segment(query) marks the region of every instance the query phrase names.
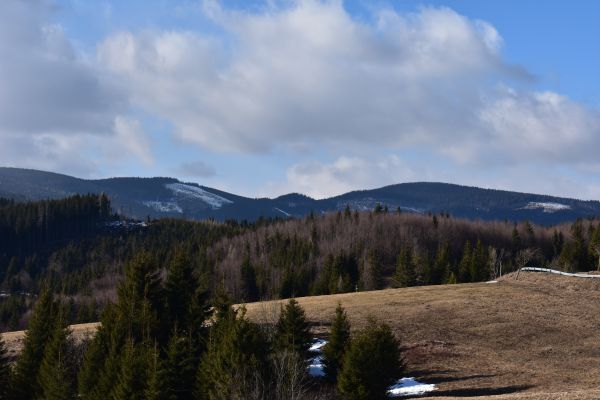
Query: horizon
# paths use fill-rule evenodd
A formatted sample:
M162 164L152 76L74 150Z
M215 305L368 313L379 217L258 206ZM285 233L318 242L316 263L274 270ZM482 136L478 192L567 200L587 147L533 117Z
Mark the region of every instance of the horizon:
M592 199L583 199L575 197L561 196L557 196L545 193L520 191L498 188L485 187L438 181L407 181L388 184L381 186L354 189L324 197L314 197L301 192L289 192L268 196L248 196L240 193L232 192L216 187L205 185L201 183L180 178L176 176L109 176L94 178L85 178L53 171L45 171L27 168L0 166L0 169L5 168L9 168L34 171L62 175L72 178L90 181L116 179L174 179L181 183L195 185L228 193L238 196L254 199L275 199L290 195L298 195L307 197L316 200L324 200L336 197L353 192L378 190L393 186L416 184L435 184L455 186L484 190L488 190L522 194L552 197L560 199L583 201L600 202L600 200Z
M480 2L473 0L392 1L243 1L181 0L171 2L113 1L86 3L73 0L6 1L0 3L0 161L10 167L42 170L88 179L107 177L172 177L252 198L275 197L297 192L319 200L356 190L369 190L402 183L438 183L600 201L600 76L600 23L600 1L538 3L534 1Z

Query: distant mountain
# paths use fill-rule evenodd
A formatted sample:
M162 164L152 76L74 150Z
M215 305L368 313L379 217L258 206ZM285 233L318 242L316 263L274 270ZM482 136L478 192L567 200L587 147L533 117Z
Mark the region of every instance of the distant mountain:
M541 224L554 224L583 217L600 216L600 202L471 187L442 183L403 183L370 190L355 191L330 198L318 200L296 193L284 195L273 199L267 198L254 199L236 195L196 184L183 182L173 178L115 178L95 180L86 180L60 174L34 170L11 168L0 168L0 197L12 198L19 201L66 197L74 194L105 193L110 196L114 210L128 216L141 219L145 218L176 217L191 219L202 219L213 218L217 220L234 219L256 220L261 217L300 217L312 212L317 213L342 210L348 205L351 209L372 210L378 202L394 211L399 207L404 211L419 213L437 212L447 212L454 216L472 219L521 221L526 219Z

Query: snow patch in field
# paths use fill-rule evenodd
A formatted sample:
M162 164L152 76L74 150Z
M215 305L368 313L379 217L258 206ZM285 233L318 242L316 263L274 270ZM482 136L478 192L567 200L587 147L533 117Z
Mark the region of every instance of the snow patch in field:
M498 283L498 281L496 280L490 280L492 281L488 281L484 283L490 283L488 284L494 283Z
M221 208L225 204L231 204L234 202L221 196L209 192L198 187L181 183L172 183L164 185L169 189L176 195L187 198L198 199L206 203L213 209L217 209Z
M309 349L309 351L317 353L321 353L322 351L323 345L324 347L327 343L327 341L323 339L315 339L313 343Z
M309 361L308 370L309 375L313 377L323 377L325 376L323 360L321 355L314 357Z
M558 203L550 202L529 202L523 209L531 210L532 209L542 209L544 213L553 213L558 211L571 209L571 206Z
M183 213L183 211L177 203L173 202L151 201L144 201L143 204L148 207L153 209L159 212L170 213Z
M414 377L406 377L397 380L395 384L389 387L388 391L389 397L399 397L421 395L436 390L435 384L428 384L417 381ZM327 343L327 341L322 339L315 339L309 350L312 353L316 355L308 360L308 374L313 377L324 377L325 375L322 354L322 349Z
M315 339L309 349L311 353L315 354L315 356L308 360L308 372L310 376L315 377L325 377L324 366L322 356L322 349L325 344L327 344L327 341L322 339Z
M398 397L407 396L420 395L436 390L435 384L429 384L423 383L418 381L412 377L406 377L400 379L393 385L388 389L388 394L392 397Z

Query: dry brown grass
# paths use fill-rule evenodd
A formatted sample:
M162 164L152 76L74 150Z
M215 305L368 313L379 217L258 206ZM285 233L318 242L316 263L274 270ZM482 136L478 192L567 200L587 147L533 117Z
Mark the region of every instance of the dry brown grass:
M409 374L438 385L436 396L458 397L487 396L502 399L600 399L600 282L532 273L522 273L517 281L511 275L496 283L487 283L421 287L303 298L297 299L305 309L316 334L326 334L337 303L342 302L355 329L361 328L370 315L389 324L403 344ZM265 304L248 304L247 309L249 318L257 318Z
M390 324L403 345L409 375L438 385L436 398L491 397L495 399L560 400L577 400L600 399L600 282L534 273L521 273L518 281L509 275L496 283L487 283L422 287L302 298L297 299L305 308L316 335L326 335L337 303L342 302L355 329L359 329L370 316ZM248 316L255 321L273 320L276 316L277 302L246 304ZM13 352L18 352L23 332L11 332L3 335ZM96 329L94 324L73 325L73 334L81 338Z

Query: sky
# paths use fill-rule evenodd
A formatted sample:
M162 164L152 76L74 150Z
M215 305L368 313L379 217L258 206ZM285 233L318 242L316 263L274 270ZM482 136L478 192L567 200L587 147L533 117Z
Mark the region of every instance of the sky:
M97 1L79 0L1 0L0 5L0 165L47 170L89 179L116 176L170 176L250 197L275 196L297 191L317 198L404 182L432 181L600 200L600 2L595 0L530 0L366 1L273 0L267 1L165 0Z

